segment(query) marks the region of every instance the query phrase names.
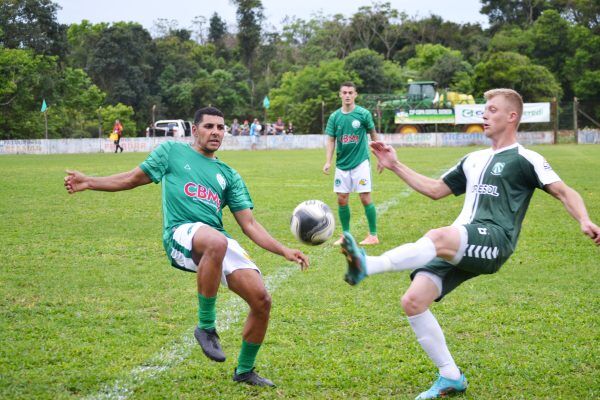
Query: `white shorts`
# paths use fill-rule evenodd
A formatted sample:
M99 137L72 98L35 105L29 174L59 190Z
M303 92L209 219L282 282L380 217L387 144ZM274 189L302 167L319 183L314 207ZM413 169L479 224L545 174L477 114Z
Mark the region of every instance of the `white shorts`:
M353 192L364 193L372 191L371 178L371 169L369 160L367 159L353 169L345 171L336 167L335 174L333 191L336 193L349 193Z
M197 272L197 267L192 258L192 240L194 235L198 229L206 224L199 222L195 223L189 223L180 225L173 233L171 243L167 243L165 246L167 253L172 265L177 268L191 272ZM250 258L248 254L239 244L236 240L227 237L228 245L227 250L223 261L222 268L221 283L227 287L226 276L239 269L253 269L260 273L259 269Z

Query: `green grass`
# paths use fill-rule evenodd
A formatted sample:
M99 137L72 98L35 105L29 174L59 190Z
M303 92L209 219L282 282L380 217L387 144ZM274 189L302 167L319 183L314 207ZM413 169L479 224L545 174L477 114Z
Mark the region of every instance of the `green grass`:
M271 324L256 369L279 384L276 390L260 390L232 383L246 306L227 290L220 290L217 306L223 325L224 309L234 318L220 334L228 360L223 364L211 363L193 343L192 330L196 322L195 277L168 266L161 242L160 186L155 184L120 193L85 192L68 197L62 184L65 168L75 168L90 174L108 174L130 169L145 159L145 154L109 154L0 157L0 229L2 262L0 268L0 399L63 399L100 397L104 391L133 399L242 399L251 397L266 399L309 398L324 399L385 398L411 399L430 385L436 370L417 343L401 309L400 298L409 283L408 272L373 276L355 288L343 283L344 259L331 244L312 248L295 243L288 228L290 212L302 200L318 198L335 207L331 176L321 174L325 151L222 152L220 157L238 170L246 180L255 204L255 215L271 233L289 246L298 246L311 257L311 268L304 273L283 259L259 249L241 234L228 210L224 221L229 231L248 250L274 287ZM599 398L600 332L599 252L554 198L538 190L526 218L517 251L499 273L469 281L432 308L444 330L452 353L472 384L464 399L546 399ZM389 206L379 217L381 244L370 249L373 255L408 241L414 241L431 228L450 224L461 210L463 198L450 197L435 203L409 190L399 179L388 172L375 177L374 200L378 206ZM583 195L593 220L600 222L600 146L563 145L531 148L544 154L560 176ZM408 148L398 150L401 158L424 175L437 176L472 148ZM357 236L365 235L367 223L356 195L352 196L352 227Z

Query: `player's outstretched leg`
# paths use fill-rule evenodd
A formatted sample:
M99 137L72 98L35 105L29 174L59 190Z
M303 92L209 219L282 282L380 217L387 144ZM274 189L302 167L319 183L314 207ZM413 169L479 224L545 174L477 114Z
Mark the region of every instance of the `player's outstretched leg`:
M461 374L460 378L455 380L450 379L440 376L438 378L434 383L429 390L421 393L415 400L436 399L446 397L451 394L457 393L461 393L466 391L468 384L464 374Z
M218 334L214 328L210 329L202 329L197 326L194 331L194 335L196 339L200 345L205 355L212 360L218 362L225 362L226 357L221 347Z
M250 371L238 374L237 367L234 371L233 380L236 382L245 383L249 385L263 387L275 387L275 385L272 381L257 374L253 367Z
M346 257L348 265L347 273L345 275L344 280L351 285L356 285L367 276L366 263L366 254L364 250L358 246L352 235L348 232L343 232L343 239L341 245L342 252Z

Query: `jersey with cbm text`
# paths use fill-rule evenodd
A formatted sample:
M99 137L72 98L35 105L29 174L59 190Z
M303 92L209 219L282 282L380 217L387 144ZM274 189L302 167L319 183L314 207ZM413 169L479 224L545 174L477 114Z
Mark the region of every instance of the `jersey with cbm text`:
M374 122L371 113L363 107L357 106L349 113L343 113L341 108L332 113L328 120L326 128L326 134L336 139L336 167L342 170L349 170L356 167L369 158L368 135L374 128Z
M196 151L190 144L171 141L167 141L158 146L139 167L143 170L154 183L162 183L163 228L166 232L184 223L202 222L222 232L227 235L222 222L222 211L224 207L228 206L232 212L253 208L253 204L245 184L239 174L233 169L216 158L209 158Z
M465 200L463 209L452 225L460 225L474 223L486 223L498 225L504 230L511 242L514 250L517 242L523 220L535 188L543 189L544 186L560 180L559 176L554 172L548 162L539 154L516 143L496 151L488 149L473 152L464 157L457 165L444 174L442 178L456 196L465 193Z

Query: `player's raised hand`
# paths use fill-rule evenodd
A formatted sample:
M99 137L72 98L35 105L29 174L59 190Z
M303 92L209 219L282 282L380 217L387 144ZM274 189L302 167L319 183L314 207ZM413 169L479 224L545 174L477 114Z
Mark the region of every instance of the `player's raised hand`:
M65 188L70 195L76 192L82 191L87 189L87 176L78 171L70 170L66 170L67 175L64 178L64 184Z
M395 149L391 145L387 145L382 142L376 141L371 142L370 146L374 155L378 158L378 168L386 168L390 169L398 162L397 157Z
M309 265L309 260L307 256L299 250L295 249L291 249L287 248L289 249L284 250L284 256L287 260L295 262L299 264L302 271L308 269Z
M599 227L589 220L582 223L581 224L581 228L584 234L588 236L593 240L596 245L600 245L600 227Z

